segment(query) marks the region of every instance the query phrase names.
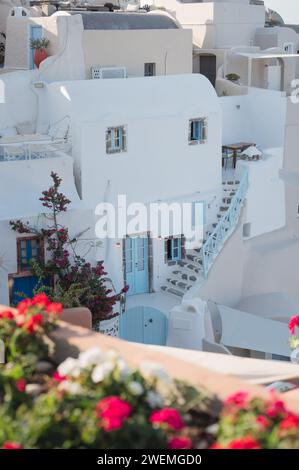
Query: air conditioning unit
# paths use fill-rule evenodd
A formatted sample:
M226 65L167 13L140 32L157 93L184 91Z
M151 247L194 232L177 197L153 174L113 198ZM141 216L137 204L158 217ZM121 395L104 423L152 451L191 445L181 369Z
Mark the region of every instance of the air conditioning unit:
M92 70L92 79L104 79L123 78L127 78L126 68L124 67L92 67L91 72Z

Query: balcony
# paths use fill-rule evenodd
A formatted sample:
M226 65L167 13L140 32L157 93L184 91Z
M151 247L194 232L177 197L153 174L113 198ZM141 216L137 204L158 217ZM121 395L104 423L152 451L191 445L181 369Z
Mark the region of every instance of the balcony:
M47 135L35 134L30 135L19 135L8 137L0 138L0 162L15 161L32 160L57 157L61 153L65 154L70 152L70 147L68 138L55 139Z

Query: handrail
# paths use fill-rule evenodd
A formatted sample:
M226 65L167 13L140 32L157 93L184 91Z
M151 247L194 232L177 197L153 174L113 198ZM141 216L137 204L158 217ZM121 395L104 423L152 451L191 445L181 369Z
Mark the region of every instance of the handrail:
M249 184L248 169L246 169L241 179L237 192L232 198L230 205L228 209L219 221L216 227L202 246L202 251L203 271L205 279L208 277L208 273L212 265L215 258L219 254L224 243L232 233L237 224L248 188Z

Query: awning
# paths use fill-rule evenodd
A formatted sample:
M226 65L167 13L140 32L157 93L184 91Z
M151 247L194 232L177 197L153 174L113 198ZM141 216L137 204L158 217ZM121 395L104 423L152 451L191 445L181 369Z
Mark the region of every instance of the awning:
M282 59L299 58L299 54L282 54L284 53L279 54L271 53L273 54L268 53L268 54L262 52L252 53L248 53L240 51L232 51L234 54L245 57L249 59L276 59L280 58Z

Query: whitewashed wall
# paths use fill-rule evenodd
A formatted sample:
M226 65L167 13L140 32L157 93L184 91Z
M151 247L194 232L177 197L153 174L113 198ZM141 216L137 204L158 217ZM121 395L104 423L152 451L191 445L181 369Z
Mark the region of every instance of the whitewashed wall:
M75 159L81 156L82 194L84 200L94 206L102 200L108 180L110 180L110 200L114 201L117 193L126 193L129 200L143 202L180 196L197 191L206 191L218 187L221 182L221 119L219 102L214 89L205 77L198 75L182 75L176 76L95 81L73 82L49 85L48 89L51 120L70 113L75 134L80 128L81 134L81 143L74 142ZM127 152L111 155L106 154L105 132L108 126L127 125ZM188 136L189 118L207 117L208 121L208 139L206 144L188 146Z
M286 223L286 203L284 183L280 177L280 171L283 166L283 148L274 148L267 150L263 160L252 162L239 162L238 167L248 168L249 174L249 187L247 195L247 209L244 223L250 223L250 233L249 238L255 237L284 227Z
M10 73L0 75L0 129L13 126L27 121L34 122L37 115L38 103L37 96L32 89L31 82L36 78L36 71L32 70L33 71L21 71Z
M73 152L77 185L82 195L83 201L93 208L101 201L115 203L118 194L125 194L128 202L147 202L168 199L179 201L204 199L217 191L221 185L221 119L219 102L214 90L206 78L199 75L125 79L60 83L48 85L48 93L50 117L53 122L68 113L72 119ZM118 289L123 286L122 251L118 244L119 240L107 240L97 249L97 257L106 261L106 266ZM108 126L127 125L127 152L111 155L106 154L105 134ZM188 141L189 118L206 117L208 121L208 140L206 144L189 146ZM153 246L155 261L153 276L153 288L158 289L169 267L164 263L164 244L155 240Z
M164 6L168 10L174 13L178 21L182 24L184 28L191 28L193 31L193 42L200 47L207 48L212 48L231 47L239 45L250 45L250 41L254 38L256 28L264 26L265 16L265 9L263 5L250 5L248 1L238 0L231 2L224 1L216 2L188 3L182 3L176 0L153 0L153 4L157 6Z
M225 97L221 97L220 102L222 107L223 125L223 144L245 141L254 142L262 148L282 147L284 143L286 108L287 98L283 93L279 92L254 88L250 88L247 96Z

